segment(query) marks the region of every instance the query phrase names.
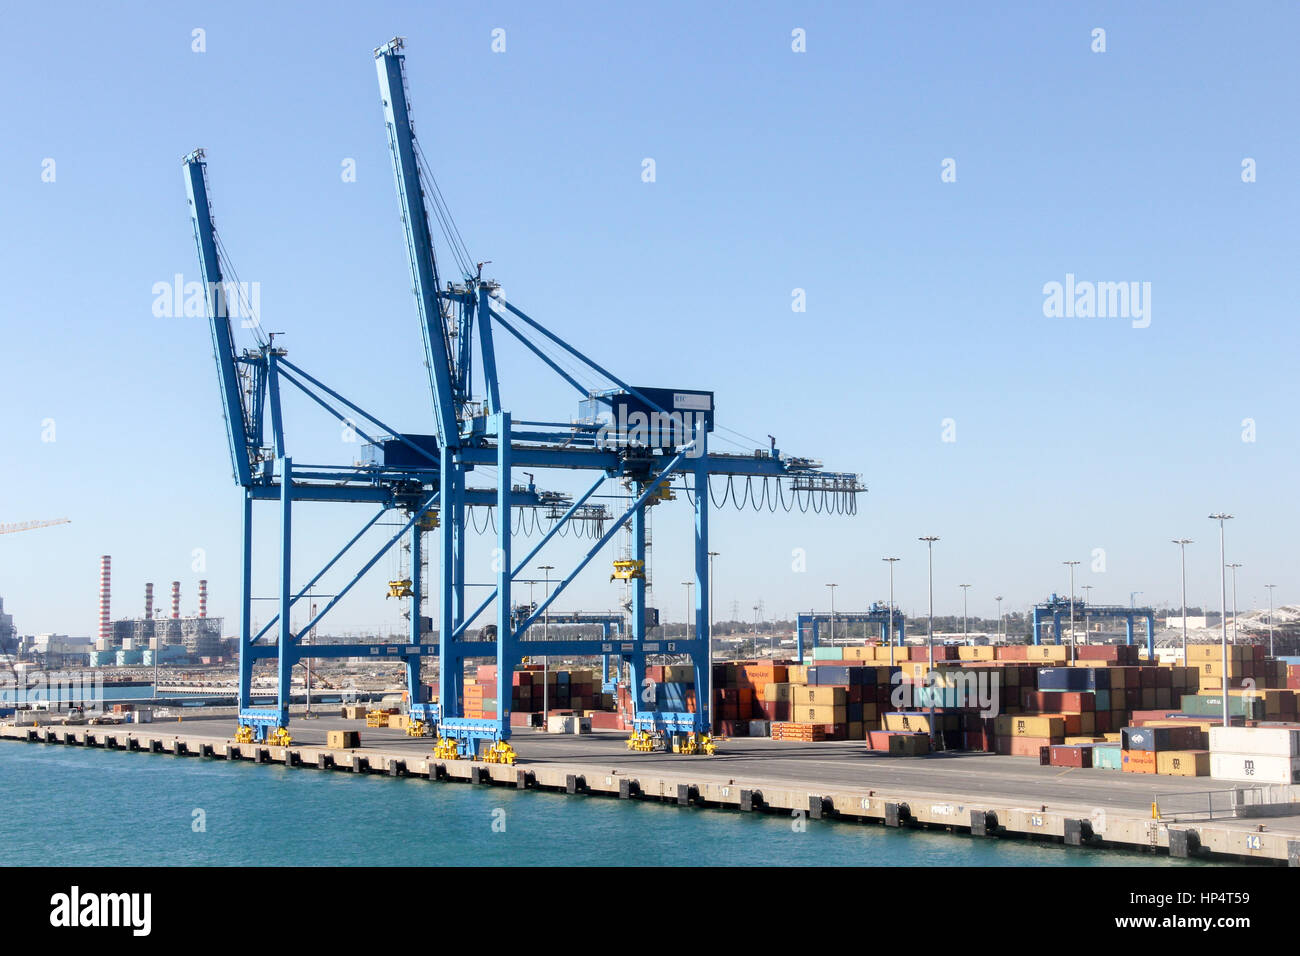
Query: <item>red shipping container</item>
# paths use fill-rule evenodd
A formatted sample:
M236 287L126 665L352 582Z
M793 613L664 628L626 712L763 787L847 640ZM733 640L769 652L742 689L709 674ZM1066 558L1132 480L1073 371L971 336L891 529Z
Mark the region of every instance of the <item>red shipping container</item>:
M1024 706L1030 711L1051 712L1073 714L1093 712L1095 708L1095 694L1088 692L1031 691L1027 694Z
M1092 748L1085 746L1063 745L1052 745L1050 749L1050 765L1054 766L1076 768L1090 768L1092 764Z
M1007 755L1039 758L1041 749L1050 748L1053 741L1049 738L1011 736L997 737L995 745L997 753Z
M819 725L823 727L825 740L844 740L848 739L848 726L846 722L839 724L833 724Z

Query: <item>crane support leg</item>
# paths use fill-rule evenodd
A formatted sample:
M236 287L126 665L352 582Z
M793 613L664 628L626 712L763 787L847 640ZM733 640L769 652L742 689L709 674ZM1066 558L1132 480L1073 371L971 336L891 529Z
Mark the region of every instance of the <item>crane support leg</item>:
M424 580L422 572L422 534L419 520L411 528L411 583L409 645L419 645L422 640L422 619L421 615ZM418 653L406 655L406 669L408 700L412 712L424 702L421 678L421 657Z
M695 534L694 641L705 648L704 655L694 654L696 699L696 732L711 733L713 725L711 719L712 697L712 665L708 641L709 575L708 571L709 533L709 497L707 463L707 433L701 422L697 427L695 436L697 456L694 461L695 505Z

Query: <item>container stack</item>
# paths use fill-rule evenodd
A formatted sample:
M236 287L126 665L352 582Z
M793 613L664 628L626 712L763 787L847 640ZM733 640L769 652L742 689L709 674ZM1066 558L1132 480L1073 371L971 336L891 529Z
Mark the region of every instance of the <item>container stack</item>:
M1220 691L1224 689L1224 677L1228 677L1228 687L1240 687L1244 680L1249 680L1260 686L1273 687L1285 687L1287 683L1287 665L1283 662L1266 657L1264 646L1259 644L1234 644L1227 648L1227 668L1225 676L1222 646L1218 644L1190 645L1187 650L1187 664L1197 668L1200 679L1200 688L1207 691Z
M1292 727L1212 727L1209 736L1210 751L1209 774L1213 778L1262 784L1290 784L1300 782L1300 728Z
M1205 731L1195 723L1182 726L1128 726L1121 731L1121 769L1126 772L1191 776L1203 776L1209 774L1209 755L1205 748Z

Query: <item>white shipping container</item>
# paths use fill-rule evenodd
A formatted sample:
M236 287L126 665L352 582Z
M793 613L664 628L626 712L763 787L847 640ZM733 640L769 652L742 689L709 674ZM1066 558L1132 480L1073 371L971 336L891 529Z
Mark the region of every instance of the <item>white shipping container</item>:
M1285 757L1300 757L1300 730L1284 728L1211 727L1209 740L1211 751L1247 755L1261 755Z
M559 716L549 716L547 720L547 732L565 734L573 732L574 717L561 715Z
M1289 784L1300 781L1300 757L1292 757L1211 752L1211 778L1262 784Z

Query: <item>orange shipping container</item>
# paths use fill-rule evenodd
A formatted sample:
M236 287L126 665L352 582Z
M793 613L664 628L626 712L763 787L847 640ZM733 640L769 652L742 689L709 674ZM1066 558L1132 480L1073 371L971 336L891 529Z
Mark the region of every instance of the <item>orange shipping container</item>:
M1126 772L1155 774L1157 769L1156 751L1143 751L1125 750L1121 752L1122 770Z

